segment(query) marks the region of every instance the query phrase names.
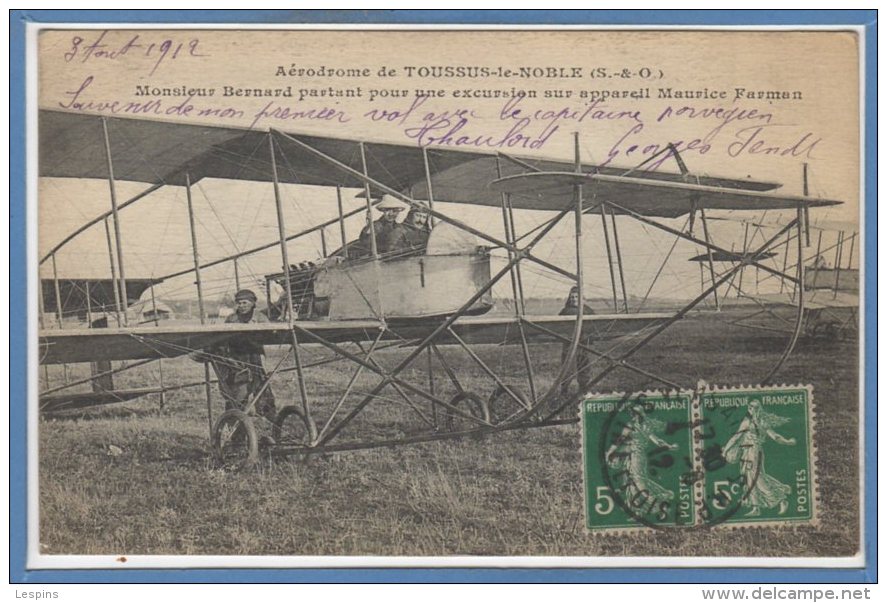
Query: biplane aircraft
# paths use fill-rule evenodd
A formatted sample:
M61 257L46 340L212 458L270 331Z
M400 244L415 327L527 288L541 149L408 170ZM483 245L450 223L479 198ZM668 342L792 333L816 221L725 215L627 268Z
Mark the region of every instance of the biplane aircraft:
M768 275L761 277L760 270L755 271L753 285L743 286L744 268L735 274L723 293L723 299L714 298L715 305L720 309L732 300L751 302L751 310L734 304L729 322L745 328L791 334L794 328L792 315L799 317L801 324L800 336L813 339L847 339L858 333L859 282L859 270L853 267L854 249L858 233L852 230L848 236L849 224L818 221L815 225L807 225L804 235L805 247L811 248L811 253L801 255L798 261L804 264L804 284L779 281L777 286L761 291L762 282L765 286L774 276ZM704 268L709 265L732 266L742 263L749 245L769 230L780 228L784 224L739 220L744 227L742 251L709 252L693 256L688 260L699 264L700 286L704 288L711 279ZM780 261L782 272L798 269L795 264L790 264L790 254L773 251L760 255L759 260L772 260L774 267ZM774 249L790 248L797 233L790 231ZM816 246L810 246L810 231L817 231Z
M778 193L778 183L693 175L672 145L659 151L673 155L681 171L672 173L643 169L657 154L631 169L582 163L577 136L575 156L564 161L343 139L272 130L264 131L40 110L39 177L106 180L110 186L109 209L55 244L39 261L53 264L68 242L101 222L106 226L111 279L87 280L57 274L41 283L40 364L94 363L91 392L71 392L76 381L42 391L40 407L61 409L132 398L181 386L169 384L125 390L105 387L111 374L153 361L199 353L238 338L287 349L266 379L293 370L299 398L280 409L273 421L272 452L308 453L386 446L573 422L561 412L576 403L582 390L564 400L561 386L572 378L576 353L591 355L596 363L588 388L615 370L633 372L670 389L682 385L634 362L633 356L726 285L743 267L755 267L787 283L805 282L803 261L791 272L764 262L786 231L804 232L811 210L840 202ZM733 260L698 296L670 311L643 312L643 304L630 308L617 224L623 220L635 221L704 250L709 267L722 256ZM274 189L278 238L213 261L200 261L191 200L191 188L205 178L263 183ZM147 279L134 279L125 273L120 213L162 187L181 187L188 201L193 267ZM218 265L238 260L277 246L284 271L267 276L270 321L258 324L206 324L201 272ZM580 309L584 302L583 238L589 236L586 218L601 226L613 304L594 314L529 313L523 287L529 270L543 271L577 287ZM787 210L796 216L772 236L737 257L710 237L706 211ZM383 194L430 215L432 228L424 248L387 256L376 249L372 210ZM203 356L213 450L221 457L252 463L260 454L253 400L212 420L210 365L225 358ZM157 320L156 302L149 322L128 320L126 311L159 282L193 274L201 310L201 325ZM290 231L280 201L287 185L334 186L338 201L338 217ZM311 394L312 378L306 351L320 349L331 355L327 361L351 362L355 370L335 396ZM418 421L377 438L359 432L359 419L373 407L398 403ZM537 253L537 246L561 223L570 225L571 262L556 262ZM352 217L365 221L373 239L368 254L350 257L344 223ZM459 219L457 209L467 204L500 210L502 223L494 230ZM486 352L492 347L521 353L520 379L502 372ZM290 258L289 242L320 235L324 250L321 258ZM463 353L477 372L484 391L451 366L443 347ZM62 318L66 313L88 318L102 310L107 324L72 329ZM494 312L493 287L511 280L509 312ZM519 232L514 214L525 210L543 211L544 219L526 232ZM147 188L130 199L118 200L115 182L143 183ZM327 229L340 231L343 253L326 253ZM342 202L344 190L359 191L364 205L346 212ZM375 385L360 389L354 385L362 374L376 376ZM385 367L378 354L384 349L401 354ZM285 291L280 303L270 298L272 281ZM771 376L795 343L792 337L780 361L771 365ZM669 223L687 217L686 229ZM693 230L696 221L702 221L704 234ZM433 379L443 371L445 386ZM110 362L128 362L114 370Z

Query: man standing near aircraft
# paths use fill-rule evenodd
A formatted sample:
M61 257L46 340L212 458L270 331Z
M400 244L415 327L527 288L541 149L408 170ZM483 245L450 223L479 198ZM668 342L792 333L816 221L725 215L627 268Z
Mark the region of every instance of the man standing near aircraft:
M578 387L579 395L583 395L591 379L591 354L581 348L577 348L575 356L575 370L568 374L566 378L561 382L560 389L561 396L565 398L569 392L570 377L575 374ZM558 315L579 315L579 291L577 286L572 286L564 306ZM564 343L562 349L561 363L565 362L569 354L570 344ZM594 311L587 304L583 304L582 311L583 315L593 315ZM590 340L580 340L580 344L589 345Z
M219 379L219 386L226 403L226 410L234 408L243 409L259 391L268 378L263 365L264 347L247 336L243 335L232 339L212 352L217 356L224 356L213 361L213 365ZM226 324L249 324L270 322L267 317L256 309L257 295L249 289L242 289L235 294L236 310L225 319ZM254 406L256 413L273 421L276 415L275 399L269 384L262 391Z

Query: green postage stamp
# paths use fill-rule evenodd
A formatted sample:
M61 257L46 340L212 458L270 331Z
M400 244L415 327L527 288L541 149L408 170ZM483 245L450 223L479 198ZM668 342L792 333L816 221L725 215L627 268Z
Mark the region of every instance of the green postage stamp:
M582 401L581 414L586 527L591 531L655 528L661 530L810 523L816 522L816 477L812 386L715 388L702 384L694 391L593 395Z

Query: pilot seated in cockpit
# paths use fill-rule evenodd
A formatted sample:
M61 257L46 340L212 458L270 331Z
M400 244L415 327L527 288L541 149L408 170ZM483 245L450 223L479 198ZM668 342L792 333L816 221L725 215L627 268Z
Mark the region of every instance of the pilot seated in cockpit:
M391 195L385 195L375 208L383 214L372 223L372 233L369 224L363 228L357 240L349 243L341 249L335 251L323 262L327 265L340 263L345 260L354 260L372 256L372 237L375 237L377 254L384 258L400 257L424 253L431 231L431 227L426 202L420 201L415 203L422 207L412 207L403 222L397 222L398 215L405 209L405 204Z
M357 243L349 245L348 254L350 258L370 256L372 252L372 244L371 237L375 237L377 253L381 255L385 255L402 249L408 245L406 238L406 227L397 221L397 217L404 208L404 204L391 195L385 195L375 208L383 214L372 223L372 233L370 225L365 226L361 232Z

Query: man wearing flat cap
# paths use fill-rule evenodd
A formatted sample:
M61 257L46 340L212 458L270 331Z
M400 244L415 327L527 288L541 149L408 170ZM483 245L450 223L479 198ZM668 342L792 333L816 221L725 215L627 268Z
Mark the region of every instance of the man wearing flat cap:
M232 338L224 345L214 351L216 355L225 357L212 362L218 376L220 389L226 403L226 410L234 408L243 409L251 398L260 390L267 379L263 364L264 346L244 335ZM257 295L249 289L241 289L235 295L236 310L226 318L225 323L241 324L264 323L269 322L268 318L256 309ZM275 399L269 384L262 392L254 407L257 414L272 420L276 417Z

